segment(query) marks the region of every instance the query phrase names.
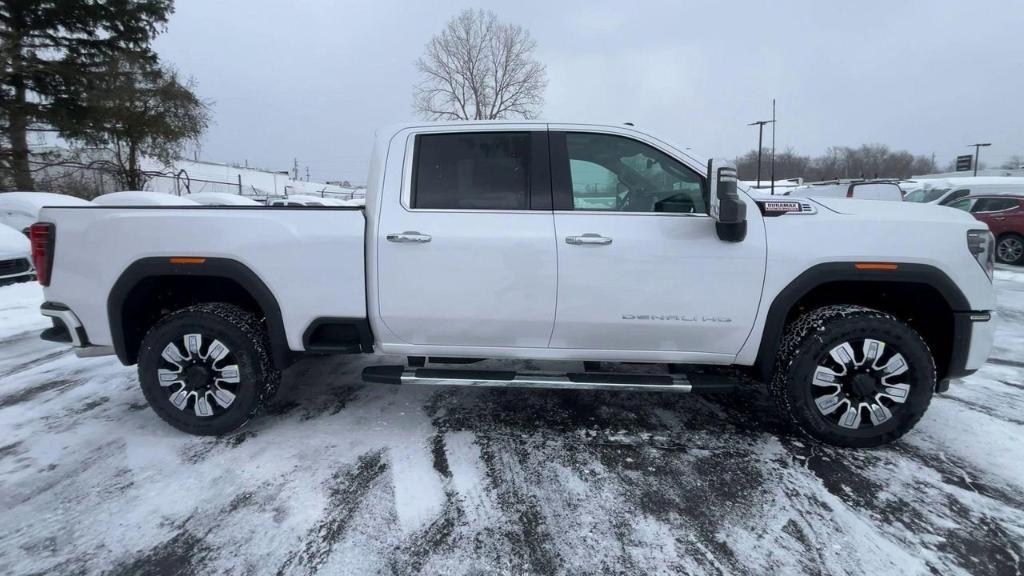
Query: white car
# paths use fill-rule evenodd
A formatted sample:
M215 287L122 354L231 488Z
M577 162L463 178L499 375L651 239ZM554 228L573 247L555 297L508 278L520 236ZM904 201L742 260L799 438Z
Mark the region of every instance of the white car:
M30 225L37 221L41 209L45 206L89 206L89 202L83 199L63 194L44 192L6 192L0 194L0 223L9 226L26 234Z
M947 206L967 196L1008 194L1013 195L1024 195L1024 178L1016 177L964 177L939 180L935 184L908 193L904 199L910 202L929 203Z
M29 239L21 232L4 224L0 224L0 284L4 284L21 279L30 279L35 272L32 265Z
M820 198L849 198L867 200L903 201L903 194L899 186L893 182L854 182L852 183L820 184L810 185L793 188L786 192L786 196Z
M261 204L250 198L238 194L219 192L204 192L187 195L183 197L199 204L206 205L233 206L260 206Z
M842 446L874 446L896 439L916 425L934 394L983 365L993 344L993 237L985 225L964 212L936 206L839 198L753 197L737 187L736 169L727 162L697 159L687 149L628 126L500 122L406 125L379 132L370 165L367 205L362 207L88 209L46 208L32 229L37 270L46 300L40 311L67 328L47 338L69 342L83 355L115 354L126 365L137 364L142 391L157 416L188 434L222 434L237 429L257 413L278 388L281 370L303 354L378 354L409 357L408 364L368 366L361 376L372 383L716 393L746 388L749 383L708 367L735 367L764 381L786 419L812 438ZM564 361L562 371L460 369L443 366L491 358ZM596 362L647 363L628 374L586 370Z
M199 203L188 198L165 193L145 191L121 191L98 196L92 200L92 204L103 206L180 206L199 205Z
M306 195L289 195L284 197L273 197L268 199L266 205L273 207L292 206L290 207L301 206L312 207L335 206L347 206L346 201L327 197L322 197Z

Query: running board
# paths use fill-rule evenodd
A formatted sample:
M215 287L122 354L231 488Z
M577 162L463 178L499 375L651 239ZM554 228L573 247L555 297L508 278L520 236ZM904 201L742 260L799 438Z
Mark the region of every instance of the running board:
M417 368L409 368L399 365L386 366L371 366L363 369L362 378L365 382L397 385L403 384L446 386L565 389L712 393L740 391L749 387L731 377L716 375L651 374L599 373L590 372L578 373L530 372Z

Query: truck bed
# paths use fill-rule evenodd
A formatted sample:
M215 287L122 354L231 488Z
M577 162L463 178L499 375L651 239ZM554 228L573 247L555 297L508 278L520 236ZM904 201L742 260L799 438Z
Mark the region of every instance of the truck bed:
M47 299L67 306L76 311L92 345L109 346L112 342L107 303L111 288L130 265L147 258L225 259L236 261L251 270L277 297L290 350L303 351L303 333L317 317L366 318L364 247L365 218L361 208L193 206L181 207L44 207L39 221L55 223L56 245L51 283L47 290Z

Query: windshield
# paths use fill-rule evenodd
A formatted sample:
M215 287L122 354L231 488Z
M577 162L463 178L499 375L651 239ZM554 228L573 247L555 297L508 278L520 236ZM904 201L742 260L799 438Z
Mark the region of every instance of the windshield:
M925 203L937 200L950 190L947 188L942 188L940 189L921 189L910 192L904 197L904 201Z

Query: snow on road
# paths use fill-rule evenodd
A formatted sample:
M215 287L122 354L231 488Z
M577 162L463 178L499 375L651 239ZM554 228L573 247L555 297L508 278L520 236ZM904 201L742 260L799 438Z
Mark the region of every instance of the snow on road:
M883 449L852 451L818 445L785 432L763 394L700 398L679 395L367 386L357 376L367 363L397 360L336 357L304 360L285 372L282 390L267 414L231 436L217 439L188 437L163 424L145 404L133 371L111 358L77 359L63 346L39 341L41 291L34 283L0 287L0 574L374 574L785 573L1020 574L1024 563L1024 271L1003 268L996 273L1000 304L997 346L989 365L936 399L921 424L903 440Z

